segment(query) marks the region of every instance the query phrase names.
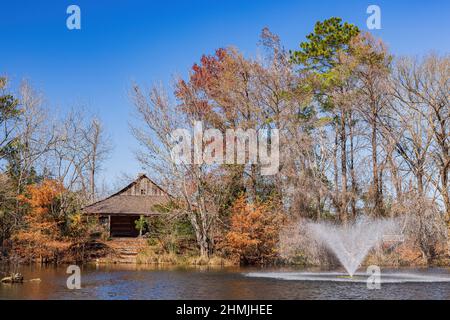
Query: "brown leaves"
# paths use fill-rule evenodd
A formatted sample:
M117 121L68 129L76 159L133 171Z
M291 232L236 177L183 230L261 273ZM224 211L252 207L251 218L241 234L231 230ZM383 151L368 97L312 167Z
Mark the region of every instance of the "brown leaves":
M278 234L283 222L283 217L271 202L251 204L248 204L244 196L240 196L235 202L231 211L231 224L230 229L225 238L224 243L224 249L235 258L245 263L266 263L277 258L278 255L276 249L278 241Z
M28 186L26 195L19 195L17 200L30 207L24 218L27 227L19 231L16 235L16 239L23 243L29 244L22 247L31 250L28 254L35 254L44 255L52 251L48 248L56 248L57 239L61 238L61 234L59 225L64 221L59 215L60 207L60 200L62 195L66 190L60 182L46 179L41 183Z
M19 195L18 198L21 201L27 204L31 207L31 215L44 217L43 216L49 213L53 206L55 201L65 190L64 186L59 182L54 180L50 180L46 179L41 184L37 185L31 185L27 187L27 191L28 195Z

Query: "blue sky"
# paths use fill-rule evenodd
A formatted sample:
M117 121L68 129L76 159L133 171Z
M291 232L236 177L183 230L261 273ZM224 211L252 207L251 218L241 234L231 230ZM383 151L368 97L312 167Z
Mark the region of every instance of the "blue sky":
M128 94L132 81L147 86L160 81L168 85L175 74L185 76L194 62L198 61L203 53L211 53L217 48L232 45L236 46L247 55L255 55L259 32L266 26L279 35L286 48L294 50L312 29L315 22L335 15L366 29L366 8L372 4L380 5L382 13L382 29L373 33L384 40L395 55L421 55L431 50L441 53L450 53L450 0L416 1L412 0L382 1L345 0L339 1L324 0L320 1L256 0L140 1L136 0L120 1L88 0L28 1L20 0L10 1L2 0L0 11L0 74L8 76L14 86L25 77L38 89L44 92L48 103L53 108L65 109L83 105L94 114L100 115L112 138L115 150L105 165L104 176L117 177L123 172L133 175L141 170L133 155L136 145L129 131L128 123L132 120L132 107ZM82 30L71 30L66 29L66 8L74 3L81 8Z

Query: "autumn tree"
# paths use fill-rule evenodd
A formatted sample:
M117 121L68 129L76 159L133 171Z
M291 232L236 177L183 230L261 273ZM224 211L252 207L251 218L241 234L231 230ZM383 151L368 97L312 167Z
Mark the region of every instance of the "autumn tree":
M259 43L262 53L261 57L255 59L246 57L235 48L220 49L213 55L203 55L199 64L195 64L188 80L178 80L175 92L183 111L191 117L202 121L209 127L214 127L225 133L225 129L253 129L257 131L264 129L278 129L280 133L280 157L280 164L278 173L272 176L264 177L260 175L261 163L250 163L246 165L228 165L222 168L228 177L232 177L238 191L230 194L234 199L241 188L245 189L250 199L264 198L276 194L290 207L289 212L293 214L321 216L326 200L324 165L324 160L327 156L322 140L317 143L312 138L313 134L323 137L323 121L317 118L315 110L311 105L312 92L297 74L288 52L284 49L278 36L272 33L268 28L263 28ZM314 193L310 192L314 187L318 191ZM316 203L311 206L311 199Z
M439 209L444 208L448 213L448 75L448 58L435 57L419 63L394 61L382 41L360 31L357 27L338 18L318 22L297 51L286 52L279 37L266 28L262 31L260 42L261 54L255 58L245 56L236 47L222 48L203 56L194 64L186 78L176 80L173 97L158 86L146 92L137 86L133 87L133 97L139 124L132 124L132 131L141 146L137 156L142 166L155 174L163 185L179 202L178 210L172 214L188 218L193 228L201 255L207 255L216 249L216 244L226 233L228 249L245 262L257 262L264 259L256 252L259 242L248 229L251 224L259 226L252 216L265 217L265 200L275 199L280 205L276 208L293 221L305 219L336 219L343 223L360 215L402 215L417 222L411 228L420 233L431 230L437 234L430 239L421 234L420 249L427 255L433 255L433 248L441 239ZM192 141L173 140L172 133L178 129L186 129L191 133L196 121L202 121L203 129L216 129L222 133L229 129L278 129L280 133L280 163L277 174L267 177L259 175L260 163L233 165L174 162L171 154L172 146L187 145L192 157ZM404 209L407 205L413 207L408 195L418 195L418 207L423 209L427 218L409 216ZM213 141L202 141L201 153ZM243 191L247 198L236 200ZM429 224L432 215L436 223Z
M49 112L48 106L42 93L36 90L26 81L22 81L17 89L17 98L6 92L6 79L1 79L1 114L0 121L2 129L0 136L0 156L1 176L0 183L2 190L0 209L1 239L7 239L15 235L24 239L28 237L29 243L38 244L33 238L50 241L43 246L59 241L59 236L81 239L85 234L86 229L79 214L81 206L91 197L95 186L95 177L109 149L106 147L104 131L100 121L96 119L86 119L81 111L72 116L61 117L55 112ZM55 189L61 192L54 202L42 203L42 209L38 207L39 198L46 199L53 198ZM83 184L90 187L82 188ZM55 209L56 202L59 209Z
M65 226L64 212L61 203L61 199L66 191L60 182L52 180L44 180L41 184L28 186L26 195L19 196L19 199L23 205L27 205L29 209L24 219L26 226L16 234L17 241L28 244L25 246L32 251L27 253L31 255L46 256L51 253L55 248L56 241L61 239L62 231Z
M261 108L257 105L253 87L254 81L253 71L255 67L254 62L244 58L240 52L233 48L225 49L221 48L216 50L215 55L202 55L199 64L194 64L188 81L181 79L176 83L175 94L179 101L181 109L192 119L203 122L206 127L216 128L224 133L229 128L246 130L250 128L257 130L262 126L261 115ZM256 198L259 178L258 167L255 162L247 166L229 166L230 174L240 173L243 175L242 180L251 195Z
M249 204L243 194L235 202L232 208L231 213L230 227L225 237L223 245L224 249L234 258L245 264L266 263L273 262L278 256L276 248L277 247L279 231L282 227L283 215L279 213L278 209L273 202L259 203L255 203Z

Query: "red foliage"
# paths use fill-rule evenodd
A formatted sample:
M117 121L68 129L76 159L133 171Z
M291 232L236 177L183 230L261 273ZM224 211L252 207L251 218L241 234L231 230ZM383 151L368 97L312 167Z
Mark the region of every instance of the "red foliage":
M231 88L236 78L235 74L237 70L233 55L227 50L222 48L216 50L215 55L203 55L199 64L194 64L188 81L180 80L177 85L175 92L175 96L181 101L181 109L188 114L194 116L199 120L206 120L220 127L223 121L220 118L227 115L227 110L233 109L233 104L227 95L226 88ZM218 112L218 108L223 112Z

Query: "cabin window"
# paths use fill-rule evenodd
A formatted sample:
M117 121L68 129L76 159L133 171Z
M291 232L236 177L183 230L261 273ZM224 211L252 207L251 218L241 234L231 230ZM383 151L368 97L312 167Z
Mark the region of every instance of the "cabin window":
M146 194L145 189L141 189L141 195L145 195Z

